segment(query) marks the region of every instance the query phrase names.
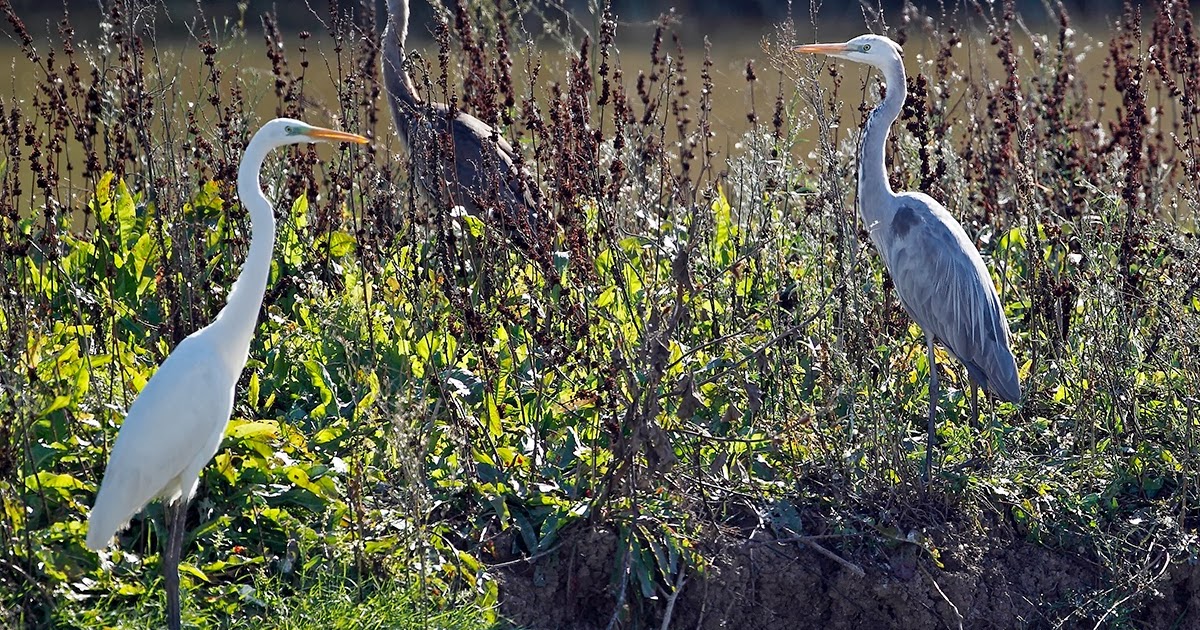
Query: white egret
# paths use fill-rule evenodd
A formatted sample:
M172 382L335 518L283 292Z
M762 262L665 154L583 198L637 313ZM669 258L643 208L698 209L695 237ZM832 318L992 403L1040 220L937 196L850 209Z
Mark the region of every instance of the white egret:
M891 126L901 113L906 97L906 80L901 47L887 37L867 33L843 43L801 45L791 50L801 53L819 53L870 65L882 71L885 85L885 98L869 114L859 146L858 201L860 215L892 278L902 304L926 335L930 381L926 455L923 476L926 481L930 475L939 387L934 349L936 340L964 364L969 375L973 421L978 419L977 384L1006 402L1018 402L1022 394L1017 368L1010 344L1010 333L1002 304L981 255L961 226L937 200L922 192L892 192L885 167L885 143Z
M148 502L161 498L166 506L168 535L162 568L168 597L168 626L174 630L180 627L178 562L181 554L186 507L197 486L201 470L217 451L232 411L235 386L244 367L264 295L274 245L275 223L272 207L259 186L259 173L266 155L274 148L305 142L369 142L363 136L311 126L294 119L278 118L267 123L251 138L239 167L237 187L243 207L250 212L252 237L247 258L223 308L212 323L185 338L164 361L130 407L113 446L106 471L89 518L86 545L93 550L103 550L118 531Z

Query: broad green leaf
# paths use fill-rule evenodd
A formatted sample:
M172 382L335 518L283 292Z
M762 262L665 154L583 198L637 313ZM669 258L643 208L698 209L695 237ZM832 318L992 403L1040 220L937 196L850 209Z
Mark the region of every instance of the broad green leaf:
M317 485L312 483L307 472L302 468L298 466L290 466L283 470L288 479L295 485L311 492L319 497L323 497L327 494Z
M207 583L210 582L209 578L203 571L191 564L186 562L179 562L179 569L180 573L186 574L190 575L199 580Z
M466 225L469 232L474 238L482 238L484 233L484 223L477 217L467 214L465 214L460 217Z
M318 251L326 251L331 257L338 258L342 258L348 256L354 252L356 246L356 242L350 234L342 231L336 231L323 234L317 241L317 247Z
M260 390L259 377L257 372L252 372L249 381L248 386L247 401L252 409L259 409L258 403Z
M344 427L334 426L323 428L317 432L313 439L314 443L319 444L324 444L338 438L345 433Z
M54 412L67 407L70 406L71 400L71 395L57 395L48 405L38 412L37 417L44 418Z
M64 473L55 473L43 470L36 473L25 478L25 486L27 490L34 491L41 489L51 489L72 490L85 488L85 484L70 474Z
M498 437L502 435L503 431L500 415L494 396L490 394L485 394L486 417L487 425L490 433L494 437Z
M130 583L126 582L121 584L114 593L120 596L132 596L141 595L146 592L146 588L141 583Z
M615 301L617 293L615 287L607 287L597 298L595 302L596 308L604 309L611 305Z
M136 216L134 200L123 179L117 181L116 192L113 200L115 215L119 226L122 249L128 249L136 240L138 236L136 225Z
M317 418L324 418L327 413L328 407L333 400L333 393L328 384L332 381L331 377L323 364L313 360L305 360L304 365L310 377L310 382L317 390L320 395L320 403L310 411L310 416Z
M308 202L306 196L302 195L293 202L290 215L293 222L297 228L302 228L308 225Z
M273 420L255 421L239 420L235 419L230 421L226 429L226 436L240 439L253 438L276 438L279 434L279 427L278 422Z

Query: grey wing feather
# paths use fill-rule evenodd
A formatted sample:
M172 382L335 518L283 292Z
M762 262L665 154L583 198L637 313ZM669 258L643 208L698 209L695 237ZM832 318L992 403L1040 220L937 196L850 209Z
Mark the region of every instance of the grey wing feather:
M879 226L888 232L882 243L883 255L904 307L925 332L943 343L952 354L965 364L971 377L984 388L1005 400L1015 402L1020 399L1021 391L1015 360L1010 347L1010 333L1003 307L982 258L961 227L936 201L924 195L907 194L895 198L899 205L890 226Z

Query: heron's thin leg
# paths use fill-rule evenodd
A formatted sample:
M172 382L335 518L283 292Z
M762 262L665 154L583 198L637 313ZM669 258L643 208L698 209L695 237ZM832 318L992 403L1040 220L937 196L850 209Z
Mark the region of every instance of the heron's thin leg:
M935 423L939 390L939 385L934 346L934 340L932 336L927 336L928 360L928 367L930 376L929 391L929 412L927 428L927 445L926 456L922 480L927 483L930 478L931 472L933 450L936 437L936 427Z
M179 587L179 575L178 566L180 562L187 504L182 498L167 506L166 513L168 533L163 565L164 580L167 593L168 619L168 629L173 630L181 630L181 613Z
M969 440L971 458L968 463L975 461L976 451L975 453L976 444L981 441L984 443L982 451L985 453L989 450L986 443L987 437L985 433L981 430L978 403L978 386L974 379L968 377L970 388L971 426L973 434Z
M973 429L979 429L980 425L980 419L978 405L978 386L974 379L968 377L971 393L971 410L972 416L971 425Z

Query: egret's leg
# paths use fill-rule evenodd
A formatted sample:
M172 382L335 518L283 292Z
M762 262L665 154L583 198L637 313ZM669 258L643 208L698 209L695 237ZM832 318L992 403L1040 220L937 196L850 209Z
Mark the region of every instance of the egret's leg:
M923 482L928 482L931 474L932 458L936 435L936 427L935 423L939 390L938 374L935 357L934 340L932 336L927 336L928 360L928 367L930 376L929 391L929 412L927 428L927 446L925 464L922 478Z
M179 587L179 575L178 566L180 561L185 521L187 502L181 499L167 506L166 512L168 535L163 564L163 572L167 595L168 619L168 630L181 630L181 613Z

